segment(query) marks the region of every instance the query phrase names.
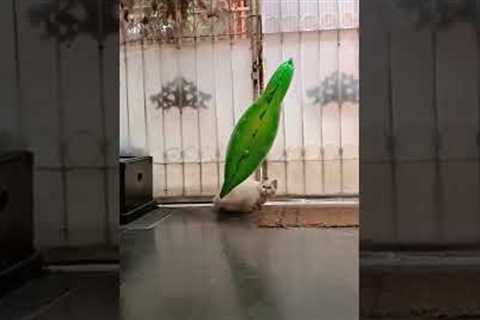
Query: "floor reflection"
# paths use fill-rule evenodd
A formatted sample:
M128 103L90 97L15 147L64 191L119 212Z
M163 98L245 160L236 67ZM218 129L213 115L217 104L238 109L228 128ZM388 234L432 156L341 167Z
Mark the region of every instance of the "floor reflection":
M250 216L217 216L209 207L179 208L166 219L150 230L127 231L122 234L121 253L121 319L194 319L233 319L305 319L358 319L358 229L258 229Z

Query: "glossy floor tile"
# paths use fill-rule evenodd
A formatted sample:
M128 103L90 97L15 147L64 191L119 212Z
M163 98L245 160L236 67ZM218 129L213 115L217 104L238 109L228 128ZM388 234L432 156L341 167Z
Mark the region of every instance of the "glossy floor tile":
M118 319L119 302L118 293L118 276L117 272L85 273L71 272L67 273L57 272L51 272L43 275L14 290L0 299L0 319L5 320L71 320L82 319L95 320Z
M170 215L156 224L150 224L152 228L123 230L121 240L121 272L120 311L122 320L198 320L202 319L215 320L277 319L282 320L352 320L358 318L358 230L345 228L330 229L304 228L258 228L250 216L219 216L208 207L195 207L191 208L170 209Z

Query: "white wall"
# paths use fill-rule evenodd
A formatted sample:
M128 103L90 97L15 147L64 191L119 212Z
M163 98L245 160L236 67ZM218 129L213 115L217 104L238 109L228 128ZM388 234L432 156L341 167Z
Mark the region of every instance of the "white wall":
M0 6L0 27L4 32L2 51L6 54L7 63L2 63L7 69L0 72L3 102L1 110L0 149L24 149L33 151L35 164L34 209L35 241L38 248L57 247L74 247L98 245L115 245L117 241L118 203L118 180L116 135L118 130L118 121L115 117L117 96L115 71L119 62L111 58L116 55L114 35L110 35L103 42L103 54L99 49L97 40L85 34L79 34L70 47L51 38L43 38L44 28L32 25L27 15L32 5L45 5L49 2L36 3L31 1L1 1ZM16 25L12 14L16 10ZM99 70L103 63L103 75Z
M452 24L449 28L433 33L429 27L416 31L411 18L403 11L394 6L392 1L362 1L361 97L362 112L361 117L361 221L363 237L375 244L444 244L480 242L479 147L477 139L479 131L478 68L479 55L475 30L472 25L462 22Z

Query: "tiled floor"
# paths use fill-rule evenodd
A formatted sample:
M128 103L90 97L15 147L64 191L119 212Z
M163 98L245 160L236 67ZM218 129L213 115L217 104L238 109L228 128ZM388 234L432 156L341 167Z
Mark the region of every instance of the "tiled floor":
M450 252L446 251L436 252L407 252L362 252L360 273L361 313L361 319L404 320L463 319L480 320L480 252L466 251Z
M97 320L118 319L119 302L118 293L118 272L105 272L85 273L71 272L67 273L51 272L37 278L13 291L0 299L0 319L5 320L73 320L80 319Z
M168 208L170 215L166 217L156 213L160 220L156 224L146 217L144 226L139 222L132 228L123 230L121 241L121 291L120 296L121 320L202 320L245 320L249 319L308 320L328 319L349 320L358 319L358 230L349 228L334 229L302 228L257 228L252 216L217 216L210 207L179 208Z

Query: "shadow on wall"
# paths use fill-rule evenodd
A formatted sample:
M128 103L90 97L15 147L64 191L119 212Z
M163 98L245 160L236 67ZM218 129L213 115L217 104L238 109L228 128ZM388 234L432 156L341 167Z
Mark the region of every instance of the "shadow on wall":
M199 91L198 87L191 81L189 81L183 77L179 77L163 85L159 93L150 96L151 101L156 104L155 109L168 110L175 107L182 111L185 107L190 107L194 109L199 109L201 108L206 109L208 108L206 103L213 97L209 94Z
M87 34L96 39L101 40L109 34L117 32L116 28L118 19L116 1L102 1L99 8L99 1L95 0L76 0L58 1L59 0L46 3L33 4L28 11L28 17L33 26L43 26L45 32L44 38L54 38L61 43L67 43L68 47L80 33ZM102 8L104 13L101 18L103 23L101 28L102 32L100 34L98 24L100 20L98 14Z
M425 0L421 1L413 0L394 0L394 4L400 9L405 11L413 19L416 26L419 29L433 25L440 29L445 28L455 22L466 22L480 25L480 21L478 18L478 13L480 13L480 5L477 0L458 0L454 1L448 0Z
M334 72L323 79L319 85L307 90L307 96L312 99L313 105L325 106L331 102L337 102L342 103L349 102L354 104L358 104L359 98L359 80L354 77L354 75L342 73Z

